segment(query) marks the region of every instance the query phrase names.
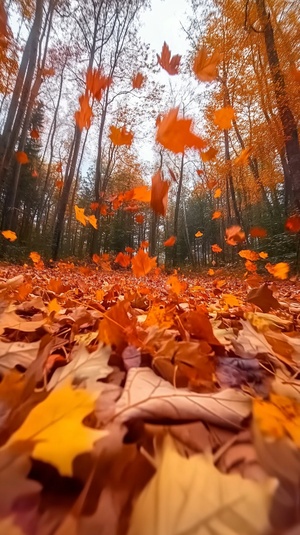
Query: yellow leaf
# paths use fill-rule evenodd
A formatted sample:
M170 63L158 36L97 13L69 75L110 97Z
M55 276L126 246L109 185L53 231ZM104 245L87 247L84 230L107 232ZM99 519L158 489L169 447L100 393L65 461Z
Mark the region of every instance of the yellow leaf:
M74 207L75 211L75 215L76 219L77 220L83 224L85 227L86 225L86 217L84 213L84 208L79 208L76 204Z
M215 199L220 198L221 194L222 194L222 190L219 188L218 187L215 191L214 196Z
M263 434L278 439L288 435L299 448L300 446L300 403L293 399L271 393L270 396L270 401L263 401L258 399L254 399L253 404L253 412L254 418Z
M4 237L5 238L12 242L16 240L17 238L17 237L16 233L10 230L6 230L1 232Z
M86 220L96 229L98 228L98 223L96 218L95 215L90 215L92 216L85 216Z
M203 236L203 233L201 231L197 231L195 234L195 238L196 236L197 238Z
M227 306L228 305L230 307L239 306L240 304L239 300L232 294L223 294L223 299Z
M269 263L265 265L265 267L269 273L270 273L276 278L283 280L288 278L288 275L290 267L288 263L281 262L274 265L273 265Z
M50 315L51 313L52 312L59 312L61 309L61 307L58 302L56 298L53 298L48 304L48 311Z
M35 459L49 463L56 467L62 476L72 476L72 468L73 460L80 454L91 450L95 441L107 435L107 431L93 429L82 424L82 420L94 409L95 396L83 389L73 389L70 385L66 385L61 388L53 390L46 399L33 408L21 426L10 438L6 446L22 441L35 441L31 456Z

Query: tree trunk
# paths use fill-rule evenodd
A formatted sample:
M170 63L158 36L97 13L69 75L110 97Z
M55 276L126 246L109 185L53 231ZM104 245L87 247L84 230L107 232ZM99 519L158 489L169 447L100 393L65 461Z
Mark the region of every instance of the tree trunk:
M184 160L184 153L182 153L181 163L180 170L178 186L176 197L176 200L174 216L173 233L176 238L178 237L178 233L179 213L180 203L183 180ZM177 241L176 241L173 247L173 251L172 260L173 267L175 267L177 263Z

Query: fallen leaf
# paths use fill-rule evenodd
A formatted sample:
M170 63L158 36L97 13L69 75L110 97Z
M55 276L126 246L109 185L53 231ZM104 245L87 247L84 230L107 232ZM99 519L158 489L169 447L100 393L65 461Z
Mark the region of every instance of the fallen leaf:
M276 298L274 298L273 293L266 283L257 288L251 289L246 298L247 302L252 303L260 307L263 312L268 312L272 308L276 310L280 308L280 304Z
M171 57L171 53L169 48L165 41L162 48L162 51L160 57L157 53L157 58L159 65L171 75L175 75L178 74L179 66L181 58L181 56L179 55L175 55Z
M259 428L264 435L279 439L285 436L289 436L298 447L300 447L300 405L296 400L270 393L270 401L263 401L259 399L253 399L253 416Z

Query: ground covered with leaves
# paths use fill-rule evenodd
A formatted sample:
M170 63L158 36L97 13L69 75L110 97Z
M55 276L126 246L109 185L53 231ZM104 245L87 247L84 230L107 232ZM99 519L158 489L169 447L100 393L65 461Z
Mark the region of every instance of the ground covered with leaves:
M218 535L300 534L300 498L300 284L297 278L275 281L252 274L245 278L226 275L217 269L211 276L164 274L155 269L149 276L137 278L124 268L113 271L61 262L48 268L36 262L35 267L0 265L0 533L19 535L84 535L203 535L211 533Z

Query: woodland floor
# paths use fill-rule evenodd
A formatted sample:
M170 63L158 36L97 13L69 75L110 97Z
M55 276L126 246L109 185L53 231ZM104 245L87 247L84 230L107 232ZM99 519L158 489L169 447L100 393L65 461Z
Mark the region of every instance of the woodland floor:
M127 270L105 271L61 262L50 268L0 264L0 488L7 496L0 505L0 533L15 534L161 535L194 534L299 534L300 452L300 283L297 277L282 281L255 275L239 276L216 269L214 275L154 273L137 279Z

